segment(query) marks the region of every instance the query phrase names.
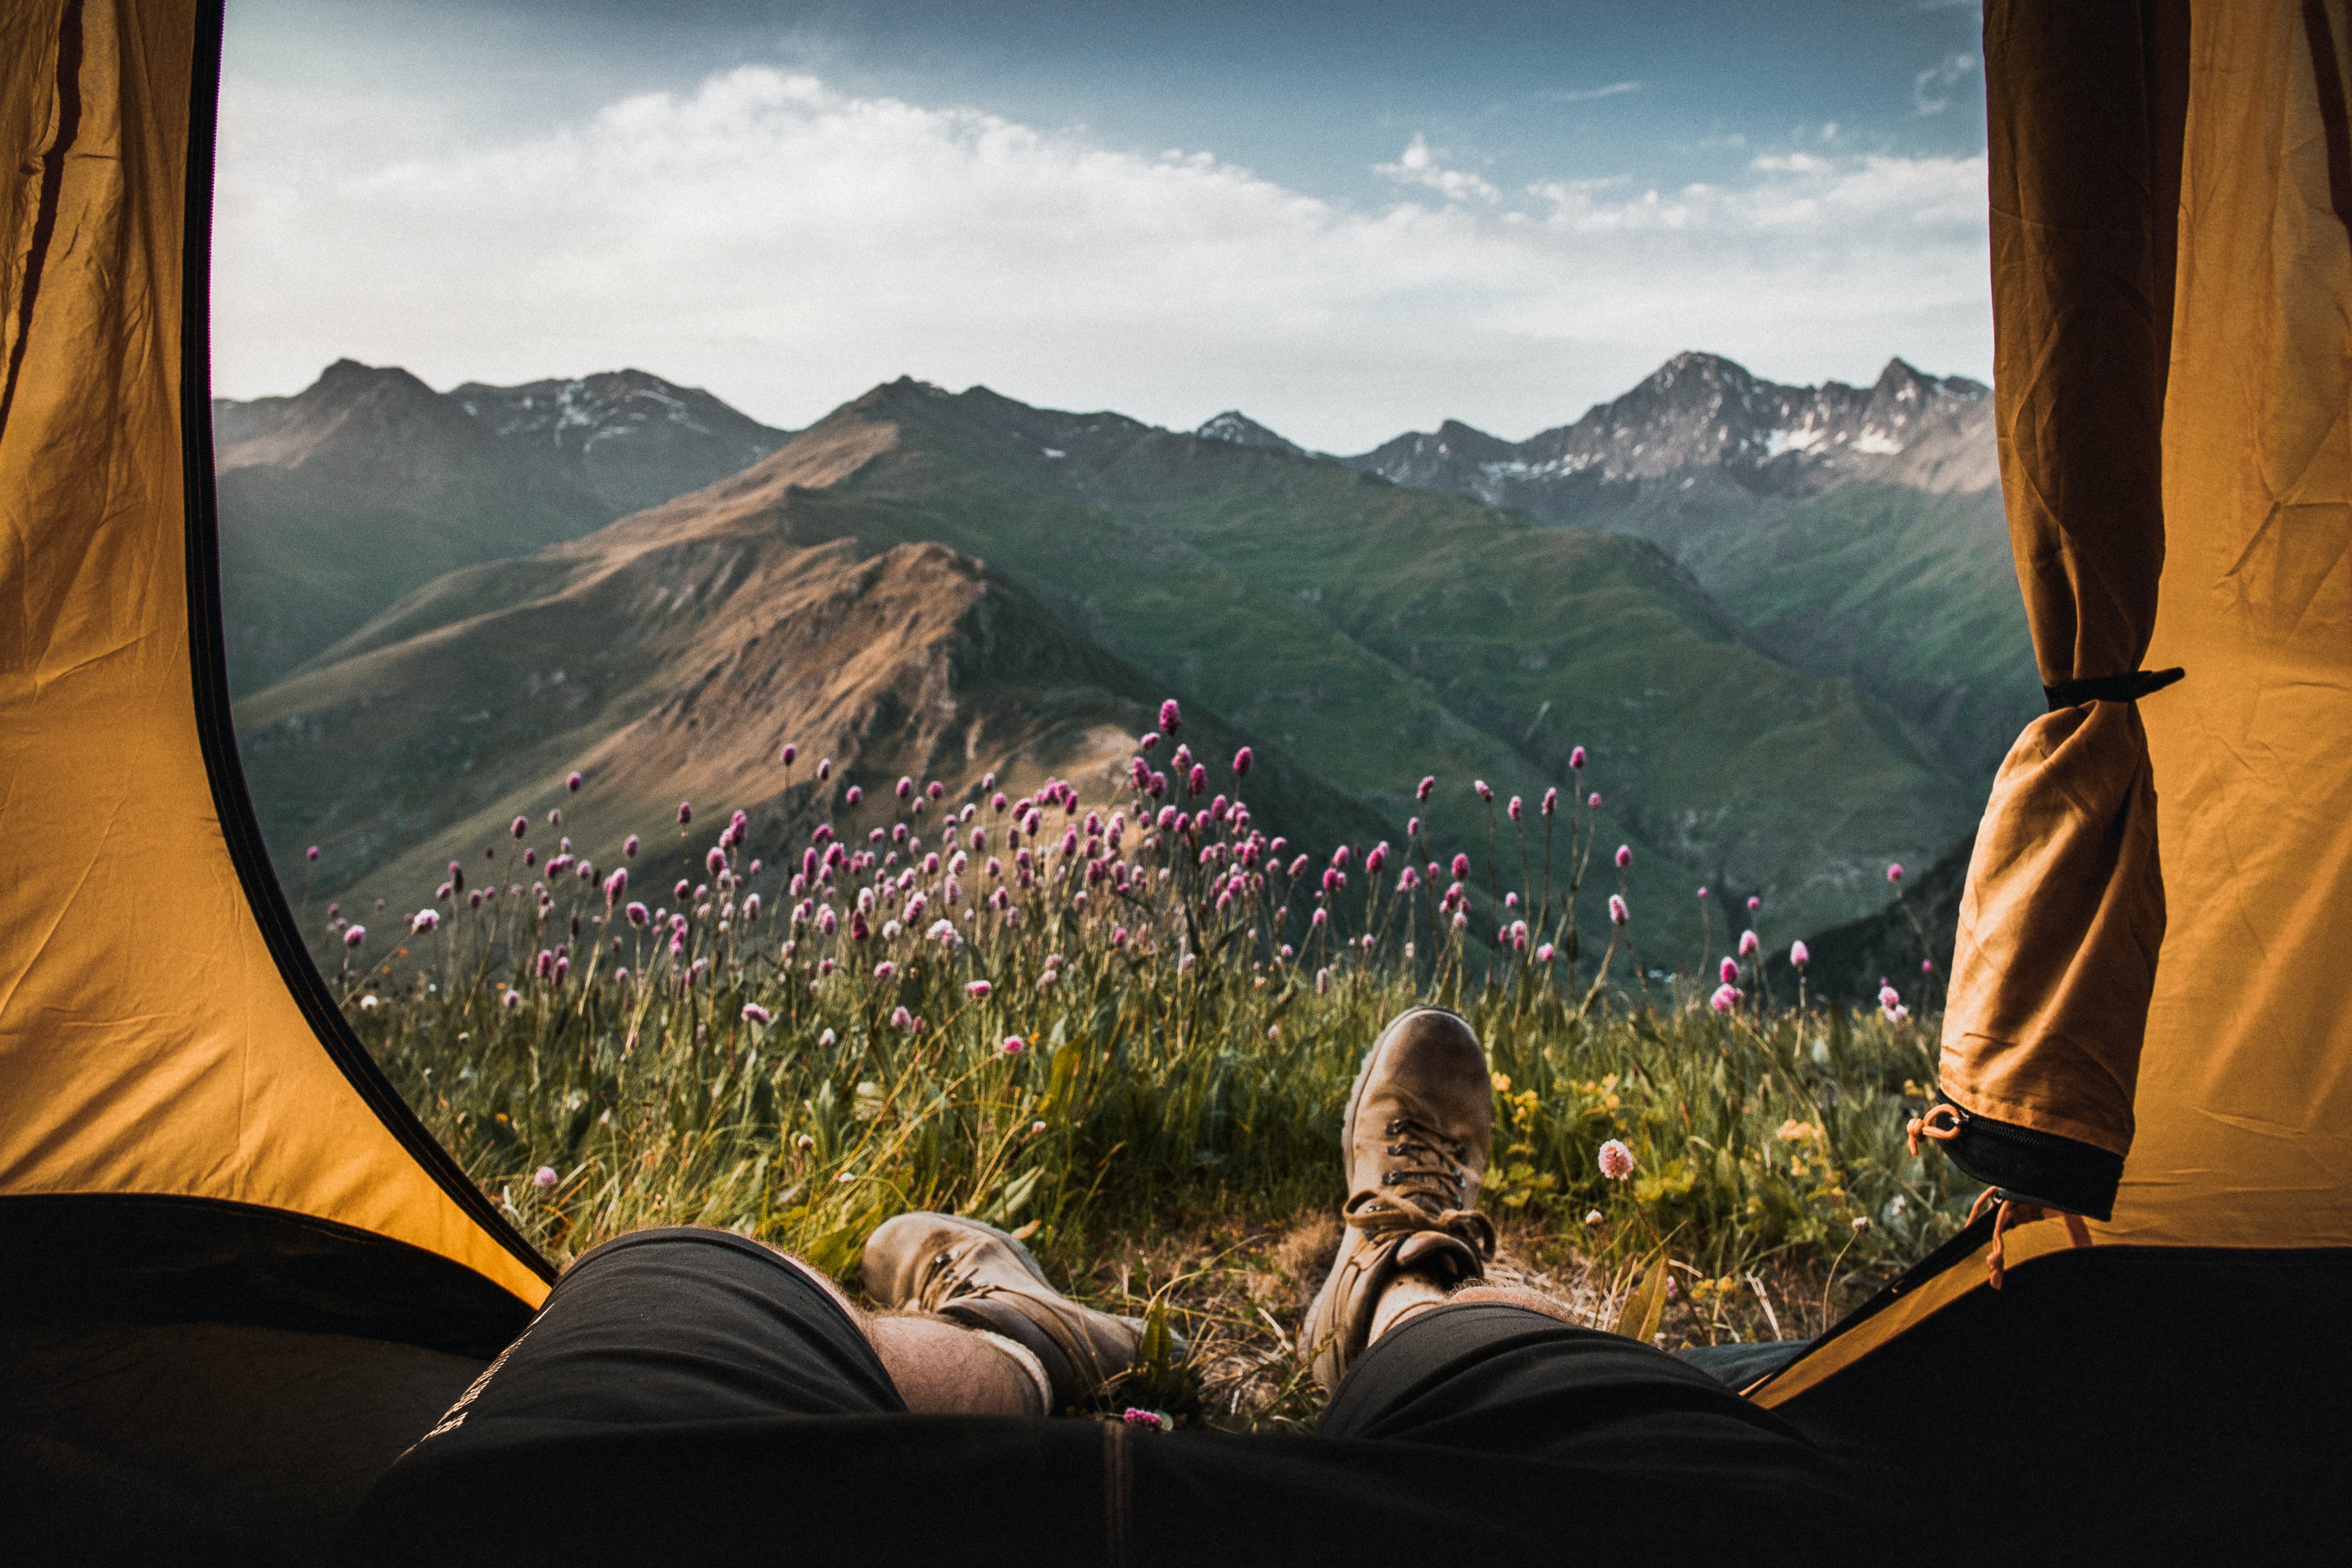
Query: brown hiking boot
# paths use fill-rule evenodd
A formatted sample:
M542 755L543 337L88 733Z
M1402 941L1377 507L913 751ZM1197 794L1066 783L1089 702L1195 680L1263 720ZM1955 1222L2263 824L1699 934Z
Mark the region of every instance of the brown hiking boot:
M861 1267L867 1294L888 1307L923 1311L1004 1337L1030 1352L1043 1367L1051 1387L1053 1411L1061 1411L1096 1397L1130 1369L1139 1356L1144 1323L1084 1308L1053 1289L1028 1248L1005 1232L974 1220L936 1213L916 1212L898 1215L875 1230L866 1244Z
M1341 1131L1349 1195L1341 1212L1346 1227L1333 1267L1307 1316L1306 1337L1318 1384L1330 1392L1367 1344L1380 1296L1400 1275L1420 1275L1445 1287L1481 1278L1496 1245L1493 1225L1475 1206L1488 1156L1493 1120L1493 1091L1484 1047L1466 1021L1443 1009L1416 1006L1391 1021L1367 1055L1351 1093Z

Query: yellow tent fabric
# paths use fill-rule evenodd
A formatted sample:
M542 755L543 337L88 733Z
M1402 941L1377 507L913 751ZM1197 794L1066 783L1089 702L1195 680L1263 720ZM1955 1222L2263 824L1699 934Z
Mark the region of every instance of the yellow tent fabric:
M278 1212L388 1238L464 1266L530 1307L544 1296L543 1267L467 1184L343 1035L291 934L255 844L239 865L234 832L249 828L214 654L205 669L192 654L191 558L207 607L209 558L191 547L191 503L209 504L208 401L201 361L183 367L184 283L193 288L200 353L203 277L183 278L188 211L208 223L210 71L216 70L218 10L190 0L29 0L0 21L0 135L6 136L5 292L0 306L0 832L11 861L0 883L0 1202L69 1194L157 1195ZM198 190L190 200L193 101ZM291 983L317 991L308 1010Z
M2352 1247L2352 1021L2343 975L2352 944L2352 5L2346 0L2234 0L2192 7L2162 452L2165 551L2147 663L2185 667L2189 679L2143 704L2168 925L2155 968L2132 1110L2137 1125L2109 1223L2089 1226L2095 1247L2239 1258L2308 1255ZM1754 1392L1762 1404L1785 1406L1985 1287L1989 1244L1964 1252ZM2012 1270L2069 1250L2064 1229L2044 1220L2011 1230L2002 1246Z
M2352 77L2352 8L2340 0L2267 0L2197 6L2179 227L2181 252L2164 435L2164 498L2172 530L2149 661L2187 667L2190 679L2145 707L2158 794L2163 871L2177 920L2161 950L2137 1102L2140 1131L2107 1239L2173 1246L2306 1247L2352 1246L2352 1017L2345 976L2352 957L2352 152L2345 94Z

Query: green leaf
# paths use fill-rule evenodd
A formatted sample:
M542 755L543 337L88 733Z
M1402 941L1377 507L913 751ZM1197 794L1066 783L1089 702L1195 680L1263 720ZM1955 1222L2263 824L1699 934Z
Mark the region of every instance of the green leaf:
M1146 1367L1165 1368L1170 1358L1171 1338L1167 1318L1167 1306L1164 1300L1155 1299L1148 1309L1139 1350L1139 1360Z
M1670 1273L1668 1256L1661 1249L1640 1283L1627 1298L1613 1331L1647 1344L1659 1331L1666 1300L1665 1290Z

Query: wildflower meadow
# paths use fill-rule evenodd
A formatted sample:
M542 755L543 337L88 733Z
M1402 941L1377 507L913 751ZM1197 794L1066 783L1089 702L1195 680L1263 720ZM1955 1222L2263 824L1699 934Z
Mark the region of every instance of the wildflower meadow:
M1643 902L1706 891L1645 888L1574 752L1570 788L1501 802L1479 781L1491 828L1484 844L1433 846L1415 816L1392 842L1306 848L1259 829L1243 795L1253 757L1193 757L1171 700L1114 790L1092 799L1058 779L1013 799L990 775L961 794L908 777L868 792L814 763L815 820L793 844L753 845L747 814L701 816L689 801L599 868L574 852L558 808L512 827L413 912L329 910L322 947L358 1032L428 1124L530 1238L560 1261L628 1228L689 1222L740 1230L852 1278L866 1234L905 1209L952 1210L1013 1230L1072 1293L1115 1310L1160 1313L1190 1347L1151 1394L1192 1419L1280 1426L1313 1414L1297 1321L1338 1238L1340 1115L1360 1058L1388 1017L1419 1001L1460 1010L1489 1047L1497 1130L1482 1203L1504 1236L1496 1277L1537 1283L1608 1327L1635 1288L1662 1280L1664 1343L1802 1336L1954 1231L1974 1187L1903 1132L1933 1082L1935 1036L1890 987L1870 1011L1767 994L1758 900L1690 954L1639 952ZM782 784L811 773L790 745L775 760ZM1607 909L1606 926L1580 926L1586 902Z

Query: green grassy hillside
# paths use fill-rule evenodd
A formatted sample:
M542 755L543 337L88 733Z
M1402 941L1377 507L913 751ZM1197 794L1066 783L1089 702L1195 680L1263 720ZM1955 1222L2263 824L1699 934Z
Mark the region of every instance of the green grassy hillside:
M977 390L954 398L905 382L867 395L835 418L897 423L900 441L847 481L809 500L801 523L880 542L932 538L987 559L1117 651L1286 749L1402 827L1422 773L1440 776L1430 815L1446 843L1484 848L1487 818L1469 785L1483 777L1504 797L1571 786L1570 749L1587 747L1586 785L1603 794L1607 836L1664 853L1645 912L1685 940L1695 923L1688 896L1699 882L1760 895L1792 930L1837 922L1874 908L1886 859L1927 859L1967 830L1975 804L1911 742L1890 713L1846 682L1813 679L1763 651L1654 547L1620 536L1549 527L1465 500L1403 489L1322 460L1170 434L1109 416L1049 415Z

